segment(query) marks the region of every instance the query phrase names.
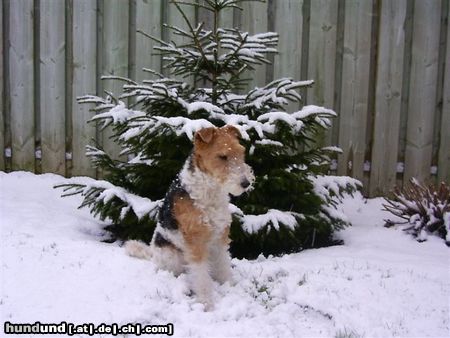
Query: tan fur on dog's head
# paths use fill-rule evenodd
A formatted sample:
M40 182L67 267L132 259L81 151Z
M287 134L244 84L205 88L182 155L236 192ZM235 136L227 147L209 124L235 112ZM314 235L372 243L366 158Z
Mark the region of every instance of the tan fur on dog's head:
M221 128L212 127L203 129L197 132L194 139L194 160L197 167L205 173L215 178L221 184L227 187L230 193L234 195L240 195L249 188L254 180L254 177L249 166L245 162L245 149L239 142L240 132L236 127L230 126L226 126Z

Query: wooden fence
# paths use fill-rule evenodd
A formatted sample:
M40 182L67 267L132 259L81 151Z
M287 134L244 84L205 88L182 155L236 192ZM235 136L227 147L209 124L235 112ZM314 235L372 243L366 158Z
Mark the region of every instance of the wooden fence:
M252 32L277 31L280 35L279 54L273 57L273 64L261 68L252 75L252 85L260 86L275 78L286 76L298 79L315 79L315 86L304 94L304 102L333 108L339 115L332 129L320 142L339 146L344 150L335 164L335 172L340 175L349 175L364 181L366 193L371 196L383 194L414 176L421 180L450 182L450 59L449 0L270 0L263 2L243 2L244 11L231 10L223 14L221 26L233 26ZM88 106L76 104L75 97L85 94L101 93L106 89L118 92L120 88L99 80L101 75L112 74L143 80L142 66L161 70L161 57L151 55L153 43L135 31L139 29L164 39L177 39L161 26L163 22L184 26L181 16L168 0L2 0L0 6L0 170L27 170L39 173L50 172L65 175L96 175L84 154L84 146L95 139L109 151L118 151L109 139L110 132L99 133L94 126L86 123L92 116ZM211 22L206 12L189 7L186 13L191 18Z

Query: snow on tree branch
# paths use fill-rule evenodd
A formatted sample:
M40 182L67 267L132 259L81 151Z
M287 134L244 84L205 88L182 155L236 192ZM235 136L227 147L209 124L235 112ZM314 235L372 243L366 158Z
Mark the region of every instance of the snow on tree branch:
M325 129L330 126L330 118L336 115L332 110L317 106L309 105L294 113L289 113L281 111L274 111L260 115L255 120L246 115L224 113L223 109L209 102L203 101L188 102L174 94L173 99L179 105L180 115L188 116L194 112L201 110L205 111L211 118L220 121L224 124L235 125L240 129L243 138L249 140L250 138L248 132L253 129L260 140L270 138L270 134L275 134L279 123L286 123L295 133L300 133L305 125L310 119ZM138 136L142 136L146 133L158 133L159 128L164 127L164 133L168 129L174 131L178 137L186 133L188 138L192 140L194 133L202 128L214 126L212 123L205 119L192 119L182 116L172 117L156 116L152 116L143 112L128 109L123 101L119 101L118 105L114 106L108 111L98 114L92 118L92 121L99 120L105 120L104 125L115 124L126 124L124 130L118 139L125 141ZM170 92L165 92L161 95L167 95L171 96ZM184 110L185 114L181 114L181 110ZM279 142L279 140L272 140Z
M219 57L219 61L226 63L230 62L234 59L239 62L252 64L271 63L265 56L268 54L277 52L276 48L274 48L278 42L278 34L273 32L262 33L251 35L247 32L241 32L235 29L220 29L218 33L221 40L221 47L229 51Z
M76 178L68 180L68 183L54 187L57 188L63 187L64 194L61 196L81 195L84 199L80 207L88 206L92 206L99 203L105 204L105 205L111 202L116 198L123 202L122 212L122 216L125 216L125 211L132 210L139 220L147 215L151 218L156 218L159 208L163 200L153 201L147 198L138 196L129 192L123 188L115 186L108 181L91 179L86 177L76 177Z
M135 111L128 109L123 101L119 101L119 104L113 107L113 108L106 112L95 115L90 121L103 120L104 122L103 128L110 124L121 124L125 123L133 118L142 117L140 116L145 116L145 113L139 111Z
M281 78L283 79L278 79L268 84L262 88L256 88L248 93L246 98L246 102L243 106L244 108L253 107L259 109L267 105L269 107L286 105L291 101L301 101L301 96L296 90L303 87L311 86L314 82L313 80L303 81L294 81L289 78Z
M249 234L256 233L268 225L272 226L275 230L279 230L281 224L293 230L298 223L298 218L305 217L297 213L282 211L274 209L270 209L267 213L258 215L242 215L241 220L243 229Z
M318 197L322 199L321 211L322 211L320 216L326 219L333 220L335 225L335 229L340 229L349 223L348 218L341 208L340 203L345 195L350 195L362 188L362 183L356 179L344 176L339 176L312 175L308 176L313 185L313 190Z
M320 197L325 204L326 204L341 198L345 194L351 193L361 188L362 188L362 183L358 180L350 177L344 176L333 176L329 175L325 176L319 175L315 176L311 175L308 177L313 184L316 195Z

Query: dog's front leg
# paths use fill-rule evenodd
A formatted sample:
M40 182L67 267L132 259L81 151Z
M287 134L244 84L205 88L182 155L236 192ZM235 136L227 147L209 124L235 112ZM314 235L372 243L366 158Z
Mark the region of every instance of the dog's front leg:
M186 241L188 251L187 255L188 275L192 290L195 292L197 300L205 305L205 310L211 310L213 307L212 296L213 286L213 282L209 272L209 253L208 251L209 233L205 231L199 231L193 236Z
M185 259L187 266L189 279L192 289L195 293L198 301L204 304L206 310L212 309L212 298L213 282L209 273L209 257L208 244L211 239L211 227L206 221L203 213L193 202L189 197L181 196L174 201L174 214L185 242Z
M231 266L231 259L229 251L229 226L224 231L221 237L216 241L213 244L210 248L210 258L211 274L213 278L221 284L231 280L232 275Z
M231 280L232 273L231 268L231 260L230 255L226 247L222 246L219 246L212 249L212 253L210 262L211 268L211 274L214 279L218 282L222 284L226 282Z
M213 286L213 282L210 276L209 271L208 261L205 260L188 263L188 274L192 289L196 295L197 301L205 305L205 310L211 310L213 307L212 294Z

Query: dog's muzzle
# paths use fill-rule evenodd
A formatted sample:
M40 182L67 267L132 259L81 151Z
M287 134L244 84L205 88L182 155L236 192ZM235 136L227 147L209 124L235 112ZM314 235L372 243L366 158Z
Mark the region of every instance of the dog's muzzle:
M245 178L241 183L241 187L244 189L245 189L249 188L251 184L249 180Z
M230 189L229 190L230 194L235 195L233 196L238 196L245 192L250 191L255 180L255 177L251 168L251 167L246 164L240 165L235 167L232 171L228 185Z

